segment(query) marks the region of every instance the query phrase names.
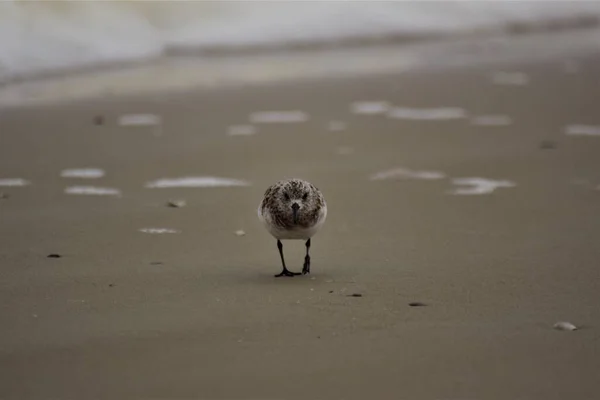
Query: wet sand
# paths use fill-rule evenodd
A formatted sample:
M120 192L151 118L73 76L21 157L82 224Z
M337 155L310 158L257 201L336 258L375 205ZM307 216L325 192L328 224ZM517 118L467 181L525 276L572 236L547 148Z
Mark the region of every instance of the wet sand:
M0 398L286 398L535 399L594 398L600 387L600 306L600 245L600 137L564 135L566 125L599 125L598 53L577 59L577 72L566 73L564 57L528 62L334 79L92 101L1 112L0 178L24 178L32 183L23 187L0 187L9 197L0 200L0 305ZM324 192L330 209L326 227L313 239L311 276L274 279L280 267L276 245L257 221L256 209L266 187L278 179L295 176L312 181ZM394 105L417 108L453 107L465 110L467 118L421 121L351 113L351 102L382 99ZM302 110L311 117L305 123L257 124L256 135L227 136L228 126L248 123L249 113L272 110ZM152 180L187 176L215 176L251 181L250 187L148 189L143 186ZM454 195L452 179L467 177L507 180L516 184L484 195ZM399 167L445 173L442 179L369 180L373 174ZM127 113L156 113L163 119L162 128L117 126L117 117ZM121 189L121 197L69 195L63 189L76 184ZM523 85L493 85L491 74L498 70L526 72L530 83ZM99 179L62 178L63 168L101 167L107 174ZM291 270L301 270L304 249L302 242L285 242L286 259ZM513 123L505 126L472 126L471 116L508 115ZM573 332L556 331L552 324L565 319L582 328ZM138 229L155 227L178 230L172 234L147 234ZM169 199L186 199L186 208L165 207ZM344 121L345 130L329 131L330 121Z

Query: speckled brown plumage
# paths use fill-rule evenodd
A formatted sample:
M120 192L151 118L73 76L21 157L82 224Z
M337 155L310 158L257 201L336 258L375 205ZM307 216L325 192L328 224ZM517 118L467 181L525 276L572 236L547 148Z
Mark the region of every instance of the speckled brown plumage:
M308 228L314 225L318 221L321 211L325 204L325 201L322 194L315 186L308 182L298 179L291 179L278 182L267 189L261 204L261 211L263 215L268 212L271 214L274 223L281 229ZM294 224L291 208L291 203L297 202L302 204L300 211L298 213L298 220Z

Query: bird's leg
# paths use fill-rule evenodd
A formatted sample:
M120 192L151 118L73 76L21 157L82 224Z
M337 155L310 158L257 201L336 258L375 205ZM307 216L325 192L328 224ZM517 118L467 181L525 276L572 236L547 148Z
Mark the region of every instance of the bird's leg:
M302 274L310 274L310 258L309 251L311 243L311 239L309 238L306 242L306 252L305 261L303 267Z
M292 277L296 275L300 275L300 273L294 273L287 270L284 259L283 252L283 246L280 240L277 240L277 244L281 258L283 268L282 272L274 276L276 277L287 276Z

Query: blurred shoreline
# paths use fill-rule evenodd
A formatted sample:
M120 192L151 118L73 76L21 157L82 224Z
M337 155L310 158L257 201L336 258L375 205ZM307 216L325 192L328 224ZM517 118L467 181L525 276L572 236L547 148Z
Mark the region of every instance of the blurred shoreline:
M173 52L169 55L134 62L110 63L87 67L76 67L58 72L41 74L21 81L13 81L0 85L0 109L56 104L67 102L110 97L136 96L253 84L265 84L307 79L329 78L405 72L415 70L469 66L485 63L528 62L571 55L578 56L598 53L600 30L592 19L580 19L580 29L569 29L558 23L546 25L540 30L513 29L511 35L459 35L433 40L394 41L390 38L379 42L349 41L342 45L327 47L320 46L276 47L250 47L236 51L217 51L202 53L191 51Z
M173 56L252 56L304 51L337 50L387 45L411 45L424 42L563 31L600 26L600 4L592 2L532 1L526 2L498 1L446 1L439 2L345 2L331 1L309 2L254 2L250 4L212 1L196 2L34 2L16 1L0 3L0 45L4 50L0 55L0 84L5 84L121 68Z

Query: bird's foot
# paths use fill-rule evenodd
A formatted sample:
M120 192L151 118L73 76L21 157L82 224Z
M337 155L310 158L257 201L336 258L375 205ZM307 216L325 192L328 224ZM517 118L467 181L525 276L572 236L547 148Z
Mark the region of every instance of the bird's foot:
M286 269L285 268L282 272L276 275L273 276L277 277L281 277L283 276L292 277L297 275L301 275L301 273L293 272L290 271Z
M306 256L305 261L303 266L302 275L309 274L310 274L310 258Z

